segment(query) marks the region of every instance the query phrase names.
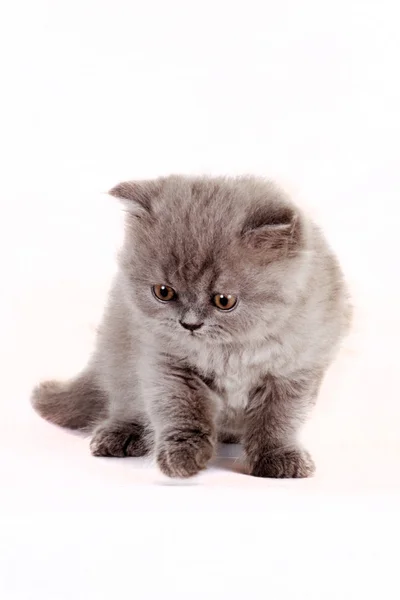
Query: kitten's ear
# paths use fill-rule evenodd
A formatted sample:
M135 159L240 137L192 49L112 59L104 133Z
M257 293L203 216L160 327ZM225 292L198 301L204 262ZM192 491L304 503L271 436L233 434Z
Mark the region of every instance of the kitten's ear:
M300 242L301 236L301 226L299 216L293 207L285 205L279 206L261 206L256 209L250 214L245 222L241 232L243 240L253 248L275 250L278 254L285 253L296 248Z
M138 216L144 212L151 214L153 200L160 194L162 187L162 180L150 180L146 181L130 181L119 183L107 193L121 200L129 212Z

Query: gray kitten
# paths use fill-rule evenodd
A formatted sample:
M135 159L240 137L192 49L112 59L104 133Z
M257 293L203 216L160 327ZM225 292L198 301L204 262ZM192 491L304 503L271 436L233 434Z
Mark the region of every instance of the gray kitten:
M190 477L206 467L213 454L217 441L229 442L242 441L250 474L261 477L305 477L312 474L315 466L309 454L295 441L299 429L314 403L324 374L349 326L351 312L339 265L316 226L272 183L254 177L226 178L192 178L173 176L152 181L120 183L109 193L123 200L127 213L125 239L119 258L119 271L114 282L97 339L96 348L85 370L70 382L44 382L33 391L33 405L43 417L59 425L75 429L92 430L91 451L95 456L142 456L154 450L160 469L170 477Z

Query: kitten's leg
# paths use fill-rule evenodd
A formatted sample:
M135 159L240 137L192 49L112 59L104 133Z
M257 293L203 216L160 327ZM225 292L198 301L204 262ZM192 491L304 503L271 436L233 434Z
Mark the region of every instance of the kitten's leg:
M217 409L217 404L215 396L208 386L200 377L184 367L168 366L160 383L160 388L153 389L150 409L152 422L155 426L156 436L156 452L157 462L163 473L171 477L187 478L194 475L206 467L213 454L216 442L216 432L215 421Z
M144 456L150 452L152 445L152 433L150 429L137 421L128 422L109 419L100 424L95 431L90 443L90 448L91 452L94 456L111 457L127 457L125 456L137 457Z
M286 478L294 478L307 477L314 473L315 466L308 452L300 447L296 441L296 435L315 399L321 379L321 373L303 372L297 376L289 379L268 376L261 386L256 389L251 393L246 411L245 422L244 447L250 474L259 477Z

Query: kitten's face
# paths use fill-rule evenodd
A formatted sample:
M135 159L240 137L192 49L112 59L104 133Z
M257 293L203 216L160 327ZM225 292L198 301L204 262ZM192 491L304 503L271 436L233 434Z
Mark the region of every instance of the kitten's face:
M251 284L248 271L242 272L239 264L235 265L233 260L220 260L214 256L203 257L201 261L199 252L195 257L178 259L174 249L165 250L165 254L154 248L139 253L141 257L136 266L136 270L131 275L136 304L158 331L175 336L183 340L196 340L228 342L259 322L262 291ZM158 258L153 263L154 255Z
M127 200L132 213L128 214L126 239L121 264L126 275L133 302L156 333L169 336L184 343L232 343L250 336L264 337L287 308L288 286L298 252L299 235L294 235L294 210L284 199L278 198L276 190L262 182L246 179L229 181L170 178L165 180L141 184L122 184L111 192Z

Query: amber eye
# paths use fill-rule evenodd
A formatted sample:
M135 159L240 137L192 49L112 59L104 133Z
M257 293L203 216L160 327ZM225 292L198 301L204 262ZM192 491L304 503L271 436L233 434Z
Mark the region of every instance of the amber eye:
M219 294L215 294L213 298L213 302L215 306L221 310L229 310L233 309L236 305L237 304L237 300L236 296L231 295Z
M162 301L164 302L168 302L173 300L176 298L176 294L173 288L163 285L157 285L153 286L152 290L157 299Z

